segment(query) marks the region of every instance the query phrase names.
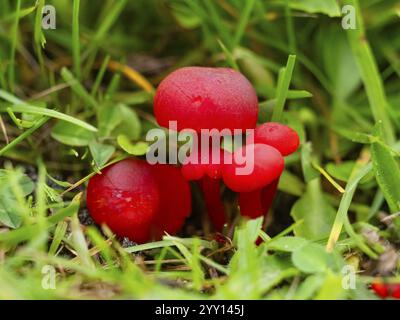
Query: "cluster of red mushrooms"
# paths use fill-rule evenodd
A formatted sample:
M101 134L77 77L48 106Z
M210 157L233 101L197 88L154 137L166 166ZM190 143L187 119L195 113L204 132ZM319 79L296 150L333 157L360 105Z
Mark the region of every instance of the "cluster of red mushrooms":
M170 121L176 121L178 131L190 129L201 135L201 129L216 129L220 132L225 129L234 130L254 129L254 140L232 152L227 151L219 146L217 151L208 143L206 147L200 143L180 167L168 164L151 164L139 158L129 158L109 166L90 179L87 190L87 207L96 224L106 224L117 236L126 237L137 243L144 243L154 239L161 239L165 233L174 234L181 229L192 208L190 181L196 181L201 188L209 217L216 231L221 232L227 223L220 189L222 184L238 194L238 202L241 215L251 219L266 215L271 207L284 166L284 157L296 151L299 145L299 138L296 132L287 126L279 123L269 122L257 126L258 110L257 95L249 81L240 73L232 69L224 68L186 67L177 70L165 78L158 87L154 101L154 112L159 126L168 127ZM372 283L371 289L382 298L400 298L400 284ZM236 162L238 153L252 163L253 170L248 174L243 175L237 174L237 169L245 164ZM219 163L212 156L219 153Z
M214 150L208 146L209 150L205 150L202 144L198 143L198 149L191 153L180 167L168 164L160 164L152 165L140 158L129 158L109 166L90 179L87 190L87 207L96 224L105 224L117 235L139 243L161 238L165 233L174 234L180 230L191 211L191 192L189 181L197 181L201 188L209 217L216 231L221 232L226 223L225 211L220 192L221 184L237 193L241 215L251 219L266 215L270 208L277 189L278 182L284 168L284 157L296 151L299 144L299 138L296 132L287 126L271 122L257 126L258 110L258 102L256 92L248 80L240 72L227 68L186 67L174 71L161 82L156 92L154 100L154 113L159 125L168 128L170 121L176 121L178 131L190 129L201 135L203 129L222 131L227 128L232 132L239 130L254 129L254 141L246 144L233 152L226 151L219 146L219 161L213 161ZM240 156L248 161L253 169L249 174L238 174L238 169L245 165L243 161L237 162ZM229 162L223 160L231 157ZM202 159L205 153L207 159Z

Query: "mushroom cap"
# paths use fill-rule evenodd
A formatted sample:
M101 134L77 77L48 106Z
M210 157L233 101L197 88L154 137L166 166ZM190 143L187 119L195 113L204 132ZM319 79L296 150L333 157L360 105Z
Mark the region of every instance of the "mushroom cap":
M279 123L273 122L269 122L258 126L255 130L254 137L254 143L259 143L269 145L277 149L284 156L291 154L296 151L299 145L299 137L296 131L289 127L285 125Z
M149 237L148 229L152 222L158 210L160 197L157 183L152 168L147 162L133 158L120 161L102 170L102 174L95 175L89 181L87 192L87 206L92 217L97 224L106 224L117 235L123 237L127 237L131 240L140 243L148 241Z
M206 148L202 146L198 150L194 150L186 159L186 161L181 167L181 171L183 176L187 181L198 180L202 179L205 175L213 179L217 179L221 178L222 174L222 167L226 156L228 156L229 152L219 147L217 148L211 146Z
M258 102L256 93L250 82L239 72L229 68L185 67L170 73L160 84L157 89L154 100L154 111L158 124L164 127L168 127L170 121L177 121L177 127L178 131L189 128L199 132L203 129L216 129L220 130L227 129L246 129L255 127L258 115Z
M106 224L117 236L126 237L138 243L145 243L153 238L160 239L164 233L175 234L183 225L186 218L191 212L191 194L189 184L183 177L178 167L164 164L151 165L142 160L133 158L123 160L104 169L101 175L96 175L90 179L87 191L87 205L90 213L96 223L101 224Z
M273 147L263 144L248 144L235 151L233 155L232 164L225 164L223 167L222 177L227 187L236 192L250 192L261 188L271 183L281 175L284 168L284 160L280 152ZM238 169L247 167L250 169L245 174L238 172ZM239 157L244 157L247 161L242 164Z

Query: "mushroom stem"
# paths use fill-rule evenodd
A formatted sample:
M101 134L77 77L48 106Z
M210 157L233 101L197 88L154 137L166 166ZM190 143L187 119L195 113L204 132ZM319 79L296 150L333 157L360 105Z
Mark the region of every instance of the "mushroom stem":
M264 187L262 193L262 197L261 199L264 212L264 215L268 215L267 214L272 206L273 201L275 197L279 182L279 178L278 178L268 185Z
M238 198L238 199L240 210L241 215L250 218L250 219L254 219L263 215L264 215L263 207L262 205L261 198L262 190L264 189L258 189L258 190L250 192L243 192L239 193Z
M273 202L274 196L275 196L279 180L279 178L271 183L264 187L260 189L250 192L245 192L239 193L239 203L241 215L249 218L254 219L261 216L266 216Z
M216 231L221 232L226 222L225 215L225 210L222 200L221 202L220 189L220 179L215 179L208 177L206 174L199 182L204 198L208 214Z

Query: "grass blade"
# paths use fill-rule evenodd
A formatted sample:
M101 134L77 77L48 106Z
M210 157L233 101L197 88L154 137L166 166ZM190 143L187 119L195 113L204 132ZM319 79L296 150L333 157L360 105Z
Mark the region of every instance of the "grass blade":
M213 1L209 0L204 0L204 4L206 7L211 21L219 36L223 41L230 49L232 48L232 44L230 35L226 27L225 27L216 7L215 6Z
M277 122L281 120L286 99L288 94L290 83L292 76L294 68L296 57L295 55L290 55L288 59L286 67L282 69L279 74L277 90L277 98L272 117L272 121Z
M232 54L226 47L222 42L222 41L218 39L218 43L223 51L226 57L226 59L230 67L238 71L239 71L239 67L236 62L235 59Z
M356 29L348 29L347 31L350 44L360 72L366 90L372 113L376 122L382 121L384 133L384 138L390 145L395 141L393 127L388 114L388 104L382 81L380 77L378 67L370 46L367 40L360 6L358 0L347 0L343 3L355 7L357 21L357 25Z
M289 49L291 53L295 54L297 50L296 47L296 39L293 22L293 18L291 12L290 3L289 5L289 0L285 0L285 8L286 24L287 34L289 45Z
M33 237L37 233L38 229L38 224L33 224L31 225L27 225L15 230L6 232L0 233L0 242L6 242L12 244L16 244L28 240ZM61 221L65 218L76 214L79 208L80 204L81 193L77 194L67 208L60 209L57 213L45 219L47 227L51 227Z
M339 206L335 220L330 233L326 248L328 252L332 252L338 240L344 224L346 220L347 215L350 205L358 184L362 178L368 174L372 169L372 164L370 163L366 165L364 163L358 162L353 170L352 174L346 187ZM370 251L369 247L366 251Z
M13 92L15 83L14 84L15 78L15 64L14 66L15 58L15 53L17 44L18 36L18 27L19 23L20 15L21 0L17 0L16 9L16 14L11 36L12 41L11 44L10 61L9 70L9 87L11 92Z
M0 156L2 156L3 155L29 136L38 129L49 120L49 117L43 117L35 123L32 127L25 131L20 135L0 150Z
M73 75L67 68L62 68L61 73L62 78L69 84L71 85L71 89L83 100L92 107L96 108L98 104L97 103L95 99L89 94L83 86Z
M110 55L107 55L103 61L98 72L94 83L92 87L91 93L90 93L92 97L95 97L99 88L103 78L109 62L110 60Z
M69 122L76 125L93 132L97 132L97 128L83 121L68 115L59 112L54 110L27 105L14 105L11 109L15 112L25 113L46 116ZM6 107L0 106L0 112L6 111Z
M34 39L35 49L39 62L40 66L43 71L44 67L44 62L42 52L42 46L45 42L45 40L42 29L42 12L45 2L45 0L37 0L37 4L34 29Z
M77 78L79 79L81 78L80 53L79 27L79 14L80 0L74 0L73 5L73 9L72 30L72 50L73 58L74 72Z
M66 121L86 129L93 132L97 132L97 128L81 120L65 114L51 109L43 108L30 105L24 102L4 91L0 89L0 98L13 103L12 110L14 112L18 112L46 116ZM7 108L10 106L6 106L2 105L4 106L0 106L0 112L7 112Z
M241 14L235 34L233 42L233 47L235 47L239 45L242 37L245 31L245 29L247 25L252 11L254 7L254 5L256 1L254 0L248 0L244 2L244 6L242 14Z
M125 75L128 79L135 83L141 88L148 93L152 94L155 90L151 83L143 76L138 72L132 68L126 65L120 63L116 61L110 61L108 65L109 69L110 69L115 72L120 72Z
M400 211L400 170L398 165L392 154L391 150L382 141L378 140L371 144L371 150L372 160L375 172L376 179L380 187L392 213Z

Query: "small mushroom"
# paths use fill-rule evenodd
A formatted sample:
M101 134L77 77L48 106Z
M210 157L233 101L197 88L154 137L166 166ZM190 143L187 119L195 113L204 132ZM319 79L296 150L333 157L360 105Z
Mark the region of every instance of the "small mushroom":
M182 176L179 168L169 165L151 165L142 160L131 158L116 163L104 169L101 174L96 175L91 178L87 189L87 206L92 217L97 224L105 224L116 234L121 237L126 237L138 243L143 243L153 239L160 239L165 232L172 234L176 233L182 226L191 209L191 196L189 184Z
M142 160L131 158L116 163L104 169L101 174L97 174L90 179L88 184L86 200L88 209L92 217L97 224L105 224L116 234L121 237L128 237L129 239L138 243L143 243L149 240L149 227L153 222L159 208L160 196L157 183L151 165Z
M235 151L233 155L232 164L227 164L223 166L223 179L226 185L232 190L236 192L251 192L262 188L276 180L281 174L284 168L284 160L280 152L273 147L263 144L248 144Z
M269 145L277 149L284 156L290 155L296 151L299 145L299 137L296 131L289 127L285 125L279 123L273 122L269 122L258 126L255 130L254 137L254 142Z
M266 215L272 203L277 187L280 175L282 174L284 167L284 160L280 152L273 147L263 144L248 144L234 152L232 165L224 165L223 170L223 179L226 185L234 191L239 192L239 205L241 214L249 218L255 218ZM245 174L239 174L238 169L248 167L253 169ZM241 158L246 161L238 163Z
M255 130L254 139L255 143L268 145L275 148L284 156L290 155L296 151L299 145L299 137L296 131L285 125L273 122L269 122L258 126ZM272 204L277 188L279 181L279 176L278 178L261 189L250 192L242 192L239 196L239 203L241 214L250 218L255 218L267 214Z

